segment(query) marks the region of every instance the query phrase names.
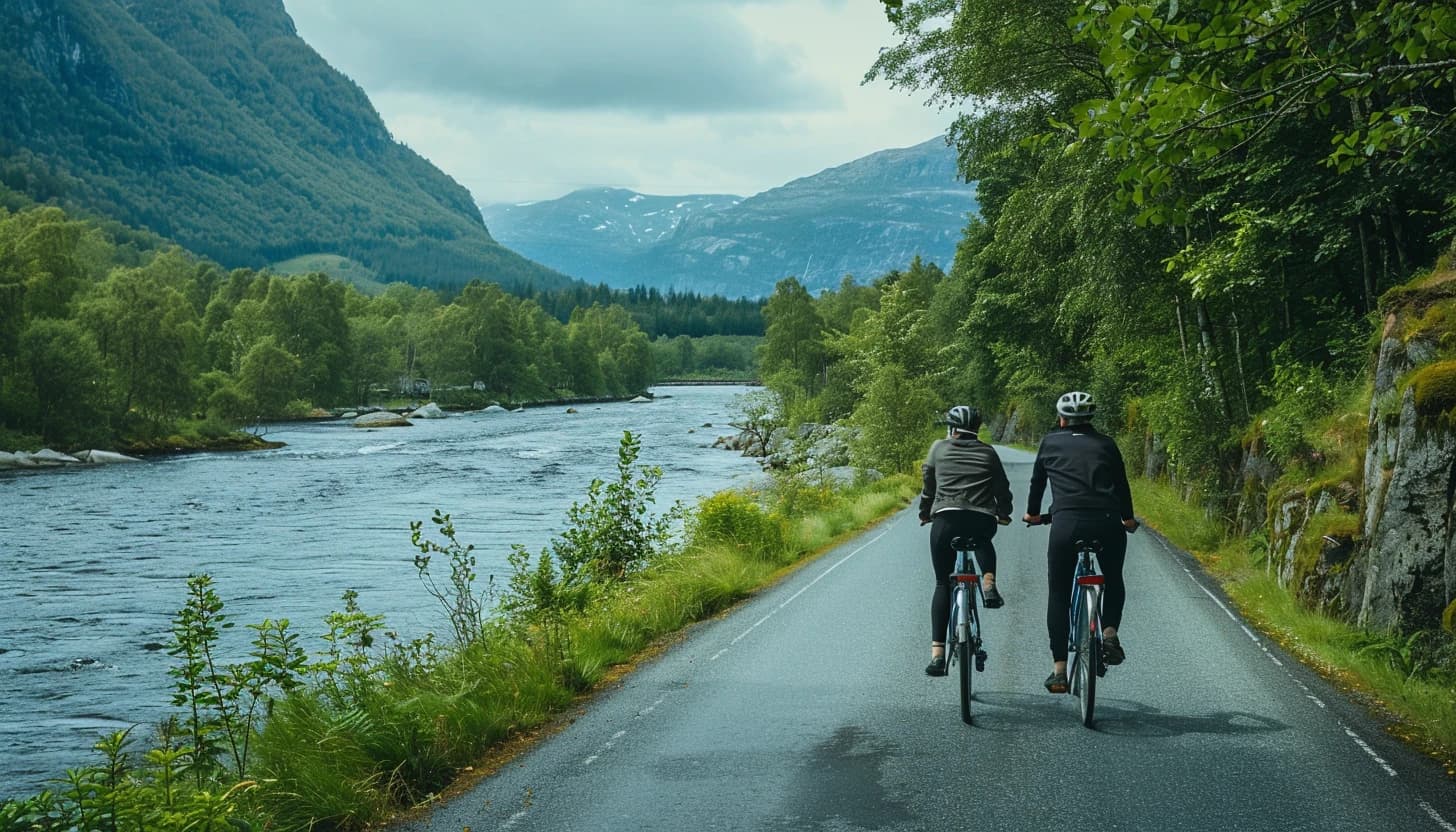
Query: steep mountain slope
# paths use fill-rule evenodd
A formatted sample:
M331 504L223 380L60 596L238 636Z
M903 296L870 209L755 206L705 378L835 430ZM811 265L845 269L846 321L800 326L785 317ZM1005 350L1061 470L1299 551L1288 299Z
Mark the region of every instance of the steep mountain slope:
M647 197L620 190L578 191L561 199L521 207L487 206L483 209L495 234L506 244L582 279L621 286L637 284L732 296L768 294L779 279L794 274L812 290L835 286L846 273L865 281L908 264L915 254L948 267L970 213L976 211L975 188L958 180L954 151L940 137L912 147L882 151L745 199L714 197ZM676 206L671 233L663 237L664 222L654 222L666 205ZM636 232L629 240L622 230L629 227Z
M618 188L581 189L556 200L522 204L488 204L480 206L488 227L508 229L513 249L571 275L621 288L640 284L635 262L656 245L670 238L687 217L729 209L744 199L733 195L652 196Z
M256 266L305 254L334 254L356 260L388 279L455 285L476 277L507 283L564 284L566 278L507 250L491 239L467 190L393 139L361 89L333 69L299 37L280 0L10 0L0 6L0 78L7 93L0 97L0 180L19 191L148 228L229 266Z

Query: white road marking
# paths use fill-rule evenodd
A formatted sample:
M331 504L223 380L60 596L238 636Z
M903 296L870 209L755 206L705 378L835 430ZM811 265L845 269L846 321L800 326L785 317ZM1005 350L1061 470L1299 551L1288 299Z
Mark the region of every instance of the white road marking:
M888 533L892 525L823 571L806 585L730 641L729 647L735 645L771 618L780 610L787 606L830 573L865 549L872 545ZM726 652L728 648L724 648L710 657L710 661L716 660Z
M1437 825L1447 832L1456 832L1456 826L1454 826L1443 818L1434 807L1424 800L1420 800L1418 805L1426 812Z
M660 698L639 712L638 716L641 717L651 713L664 701L665 697L660 697Z
M514 814L506 821L502 824L501 829L508 829L514 826L518 822L528 813L525 809Z
M1353 741L1373 759L1392 777L1398 776L1397 771L1386 761L1356 733L1347 726L1341 725L1345 732Z

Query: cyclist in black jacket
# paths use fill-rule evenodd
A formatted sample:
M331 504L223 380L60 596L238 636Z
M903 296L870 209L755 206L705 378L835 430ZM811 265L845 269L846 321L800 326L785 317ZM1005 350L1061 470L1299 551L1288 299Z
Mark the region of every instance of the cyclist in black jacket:
M1138 528L1123 460L1113 439L1097 431L1089 424L1097 406L1090 394L1070 391L1058 400L1059 427L1043 438L1034 464L1025 522L1034 525L1049 521L1054 514L1048 547L1048 596L1047 622L1054 667L1044 686L1053 693L1066 693L1068 683L1066 674L1071 582L1076 566L1076 540L1097 540L1103 545L1097 559L1106 580L1102 616L1104 627L1104 660L1107 665L1118 665L1126 658L1117 633L1126 596L1122 572L1126 551L1126 533ZM1042 492L1050 481L1054 500L1048 515L1041 515Z
M932 523L930 538L931 557L936 583L931 603L932 657L925 673L938 677L947 674L943 641L948 626L951 589L950 575L957 557L950 543L957 537L969 537L985 543L976 552L983 573L982 586L986 608L1000 608L1004 602L995 585L996 553L991 541L999 524L1009 523L1013 504L1008 479L996 451L976 437L982 421L977 409L962 405L951 408L947 413L948 437L934 442L922 467L923 490L919 502L920 524Z

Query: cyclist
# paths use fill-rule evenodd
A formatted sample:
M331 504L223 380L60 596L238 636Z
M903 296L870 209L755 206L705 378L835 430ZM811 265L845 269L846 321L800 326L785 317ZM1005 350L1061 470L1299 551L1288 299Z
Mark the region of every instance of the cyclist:
M952 573L956 555L950 543L956 537L971 537L986 544L976 552L983 572L982 586L986 608L1000 608L1004 602L995 585L996 554L991 541L999 524L1009 524L1012 504L1009 482L996 451L976 437L982 419L975 408L959 404L946 412L947 438L934 441L922 469L923 490L919 500L920 524L932 523L930 534L930 552L936 583L931 604L932 643L930 664L926 668L927 676L947 675L944 639L949 619Z
M1049 692L1065 693L1069 687L1066 673L1071 585L1076 566L1076 541L1097 540L1103 545L1097 558L1105 579L1102 619L1104 626L1104 663L1118 665L1126 658L1117 633L1125 600L1123 573L1127 533L1137 528L1123 459L1113 439L1095 430L1090 423L1097 406L1089 393L1074 391L1061 396L1057 403L1058 427L1043 438L1034 464L1025 522L1034 525L1049 521L1054 514L1048 547L1048 590L1047 622L1054 670L1044 683ZM1048 516L1040 513L1044 488L1050 481L1054 501Z

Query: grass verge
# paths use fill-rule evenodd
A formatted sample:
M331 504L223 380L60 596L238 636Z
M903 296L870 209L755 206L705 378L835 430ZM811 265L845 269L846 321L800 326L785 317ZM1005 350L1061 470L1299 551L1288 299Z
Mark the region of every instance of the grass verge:
M1132 482L1135 503L1145 521L1178 547L1192 553L1220 583L1248 621L1339 687L1351 693L1389 721L1389 731L1444 762L1450 774L1456 775L1456 681L1450 668L1428 661L1420 640L1438 637L1424 632L1405 636L1369 631L1307 608L1268 571L1253 541L1227 535L1221 526L1198 508L1183 501L1171 486L1139 479Z

